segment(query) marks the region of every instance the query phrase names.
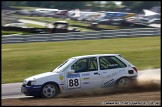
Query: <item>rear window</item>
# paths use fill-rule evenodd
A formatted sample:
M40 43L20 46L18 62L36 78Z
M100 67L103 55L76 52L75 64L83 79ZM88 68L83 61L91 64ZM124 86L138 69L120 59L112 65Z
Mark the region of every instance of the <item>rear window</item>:
M116 57L114 56L101 56L103 57L99 57L99 61L100 69L103 70L109 69L122 68L126 67L126 64L124 63Z

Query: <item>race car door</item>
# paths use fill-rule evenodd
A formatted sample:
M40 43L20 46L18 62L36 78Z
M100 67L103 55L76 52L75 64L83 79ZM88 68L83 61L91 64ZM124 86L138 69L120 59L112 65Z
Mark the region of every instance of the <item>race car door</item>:
M101 56L100 58L99 56L99 61L100 69L102 77L102 87L105 88L113 88L115 86L116 82L116 80L122 76L123 72L125 72L126 71L125 66L126 68L126 64L125 64L117 58L114 56Z
M97 58L95 57L89 57L91 58L86 58L80 59L74 63L71 67L72 68L70 69L75 71L75 73L71 74L68 76L67 77L67 85L68 89L74 89L78 88L80 89L97 88L101 88L102 84L101 74L99 73L98 68Z

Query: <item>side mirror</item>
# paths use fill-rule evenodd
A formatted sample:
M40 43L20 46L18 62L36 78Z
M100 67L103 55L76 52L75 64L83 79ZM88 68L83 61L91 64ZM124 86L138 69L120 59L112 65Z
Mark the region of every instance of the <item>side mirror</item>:
M67 72L67 74L71 74L76 72L73 70L71 70Z

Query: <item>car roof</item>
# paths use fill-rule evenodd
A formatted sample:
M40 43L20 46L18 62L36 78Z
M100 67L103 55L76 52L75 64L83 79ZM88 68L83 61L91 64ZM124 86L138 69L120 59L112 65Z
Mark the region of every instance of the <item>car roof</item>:
M74 58L78 59L83 58L92 57L105 56L120 56L120 54L96 54L92 55L86 55L71 57Z

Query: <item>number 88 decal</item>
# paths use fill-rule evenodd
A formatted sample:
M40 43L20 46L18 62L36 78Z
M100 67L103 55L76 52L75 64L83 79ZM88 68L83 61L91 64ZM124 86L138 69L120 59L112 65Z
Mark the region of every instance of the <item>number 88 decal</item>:
M80 87L80 79L78 78L68 78L68 88L75 88Z

